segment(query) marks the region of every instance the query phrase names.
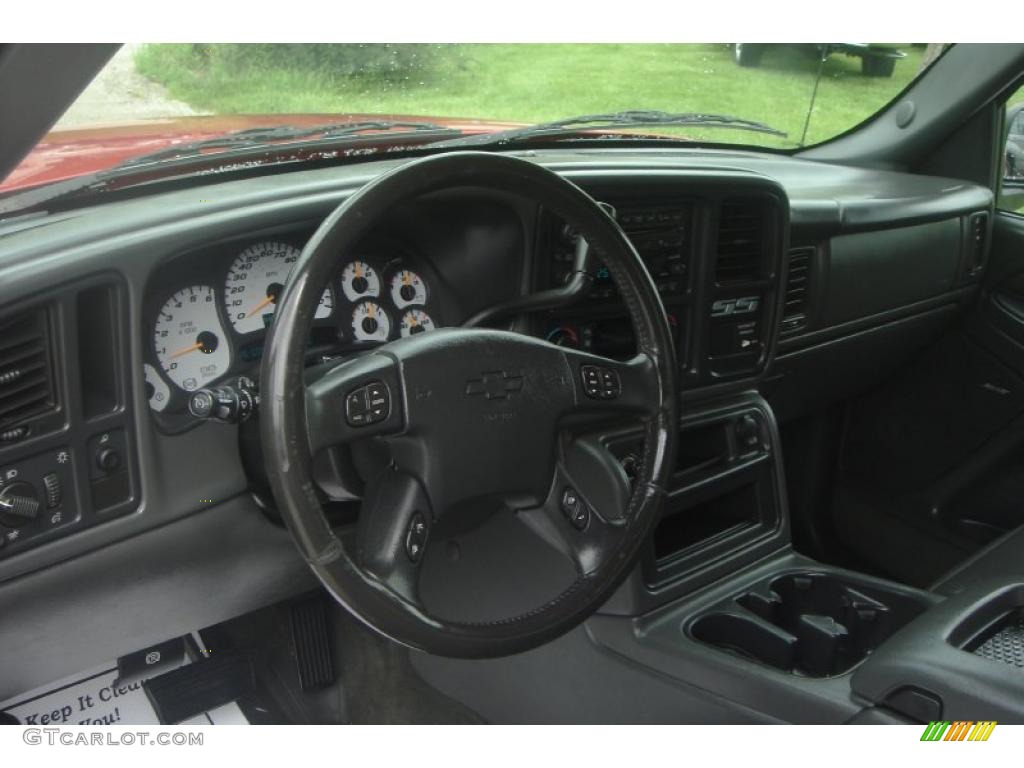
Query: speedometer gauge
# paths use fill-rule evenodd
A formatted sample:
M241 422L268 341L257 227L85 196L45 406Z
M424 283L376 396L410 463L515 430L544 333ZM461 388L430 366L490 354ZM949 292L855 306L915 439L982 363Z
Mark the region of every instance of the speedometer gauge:
M175 293L162 307L155 325L154 345L158 361L170 380L179 387L187 391L198 389L227 372L230 364L230 352L216 307L214 289L209 286L190 286Z
M390 289L391 297L396 307L400 309L413 305L424 305L427 300L427 288L425 283L418 274L410 270L402 270L393 276L390 282Z
M436 326L432 318L425 311L418 309L411 309L402 316L400 326L400 333L402 337L406 337L433 330Z
M266 328L272 319L276 304L299 253L298 248L285 243L268 241L254 244L245 249L233 262L227 275L225 287L226 311L235 330L240 334L246 334ZM320 319L329 317L333 310L333 296L329 286L322 295L314 317Z
M342 273L341 282L343 292L348 301L355 302L365 297L379 297L381 288L380 279L376 271L364 261L356 260L346 265Z
M360 341L386 341L390 335L391 327L391 321L386 312L375 301L366 301L359 304L354 308L352 318L352 329L355 338Z

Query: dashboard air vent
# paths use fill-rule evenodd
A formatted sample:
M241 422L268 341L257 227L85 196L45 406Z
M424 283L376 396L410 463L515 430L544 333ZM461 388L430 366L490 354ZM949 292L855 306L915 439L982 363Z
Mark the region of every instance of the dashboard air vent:
M50 354L47 315L43 308L0 322L0 433L9 433L16 437L24 431L23 423L32 418L51 411L56 407L55 389Z
M759 280L763 275L765 235L765 221L763 205L756 200L726 200L720 208L715 269L715 279L719 285Z
M780 331L783 336L795 333L806 327L807 323L807 309L809 294L811 265L814 253L814 247L802 247L790 250L788 256L789 263L784 302L783 317Z

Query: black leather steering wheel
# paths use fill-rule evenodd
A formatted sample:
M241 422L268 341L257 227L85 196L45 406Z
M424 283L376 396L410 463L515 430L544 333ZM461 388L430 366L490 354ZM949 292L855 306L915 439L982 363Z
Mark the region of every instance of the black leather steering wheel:
M359 189L326 219L302 251L278 305L262 363L261 429L266 466L276 503L302 555L331 594L363 622L400 643L438 655L473 658L505 655L533 648L573 628L597 610L628 573L658 515L673 459L676 436L676 365L670 329L658 293L639 256L615 221L577 186L535 163L502 155L460 151L408 163ZM576 226L605 262L627 306L637 339L638 355L625 363L562 347L528 336L500 330L444 328L395 341L337 365L307 387L304 383L304 358L311 320L340 255L352 252L383 212L424 194L454 188L501 190L528 198ZM435 526L450 509L467 510L480 498L500 498L507 513L527 516L558 540L575 567L576 578L564 592L524 613L486 622L454 622L429 615L418 596L419 567ZM600 515L581 498L565 498L571 481L561 457L566 426L585 427L625 416L643 423L643 453L628 504L615 515ZM312 455L328 447L361 440L383 441L392 454L387 476L363 502L354 552L347 551L324 517L312 476Z

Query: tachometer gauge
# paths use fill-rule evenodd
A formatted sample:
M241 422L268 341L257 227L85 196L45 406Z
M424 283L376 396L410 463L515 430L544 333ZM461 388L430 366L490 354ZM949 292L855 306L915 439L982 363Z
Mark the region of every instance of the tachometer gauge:
M390 282L390 293L395 306L401 309L413 305L424 305L427 300L427 286L417 273L410 270L402 270L393 276Z
M406 337L435 329L435 324L431 317L424 311L419 309L411 309L402 316L400 326L400 333L402 337Z
M355 338L360 341L386 341L390 335L391 327L391 322L386 312L375 301L364 301L354 308L352 318L352 327Z
M225 288L226 311L235 330L241 335L264 329L269 325L276 307L276 303L291 270L300 252L296 247L285 243L268 241L254 244L245 249L233 262L226 277ZM320 319L329 317L333 310L333 296L329 286L322 295L314 317Z
M161 412L167 407L170 397L170 388L154 367L147 363L144 366L144 376L146 393L150 408L156 412Z
M343 292L348 301L355 302L366 297L379 297L381 288L380 279L376 271L365 262L357 260L346 265L342 273L341 282Z
M194 391L227 372L230 364L230 352L216 307L214 289L209 286L190 286L175 293L162 307L155 325L155 351L162 368L172 382L186 391Z

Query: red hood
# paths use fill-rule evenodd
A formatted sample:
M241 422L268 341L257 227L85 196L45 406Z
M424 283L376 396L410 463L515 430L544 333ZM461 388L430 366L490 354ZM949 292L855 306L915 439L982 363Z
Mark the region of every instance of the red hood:
M523 124L454 118L425 118L420 116L349 114L279 114L263 115L200 116L148 121L125 125L54 131L48 133L0 185L0 193L63 180L110 168L132 158L178 145L214 138L230 132L254 128L282 126L311 126L372 120L405 121L426 121L469 134L491 133L517 127ZM394 143L387 133L381 133L382 145ZM417 142L406 134L401 140L403 146Z

